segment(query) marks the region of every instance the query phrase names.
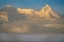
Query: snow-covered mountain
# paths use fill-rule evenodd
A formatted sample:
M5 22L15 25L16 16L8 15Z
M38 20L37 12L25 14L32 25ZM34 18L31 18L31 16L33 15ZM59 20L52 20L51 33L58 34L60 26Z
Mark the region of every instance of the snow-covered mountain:
M50 6L46 4L46 6L42 8L43 9L39 12L42 14L39 14L43 17L44 15L45 18L50 20L55 17L57 18L61 18L60 17L56 12L54 12Z
M22 14L19 14L17 10L16 11L15 7L8 5L2 9L1 10L2 12L6 12L8 16L8 20L10 21L14 21L23 20L27 19L25 18L27 17Z
M15 7L8 5L2 9L0 10L2 11L10 13L12 12L16 12L16 11Z
M40 20L47 19L47 20L56 20L56 19L59 19L60 17L57 13L53 11L53 9L49 5L46 4L46 6L42 8L40 11L37 11L33 9L21 9L21 8L19 8L17 10L13 6L7 5L5 8L1 9L1 12L0 12L0 17L2 17L1 19L4 18L4 20L7 20L8 21L26 20L26 19L29 19L29 20L39 20L40 19ZM3 15L3 14L5 14ZM5 16L4 16L5 15Z
M24 15L30 16L28 15L32 16L36 16L43 17L49 20L55 20L56 18L60 18L60 17L57 13L53 11L51 7L47 4L45 4L47 5L40 10L42 11L36 11L33 9L23 9L19 8L17 9L19 13L26 14Z

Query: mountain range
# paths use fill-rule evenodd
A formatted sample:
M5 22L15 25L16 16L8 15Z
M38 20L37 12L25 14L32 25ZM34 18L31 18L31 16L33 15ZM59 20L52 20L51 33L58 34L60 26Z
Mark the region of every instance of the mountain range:
M47 4L39 11L37 11L33 9L23 9L21 8L15 9L15 7L8 5L2 9L0 9L0 32L5 32L8 33L6 32L19 33L54 33L58 32L58 33L62 32L63 33L64 33L63 29L64 31L64 22L61 16L56 12ZM58 30L58 28L59 28L59 29ZM59 32L59 31L60 31L60 32Z
M54 12L51 7L47 4L45 4L47 5L40 10L41 11L36 11L33 9L23 9L19 8L17 9L19 13L20 13L30 16L35 16L36 17L37 16L48 19L49 20L53 20L57 18L59 18L61 17L57 14L59 13Z
M45 20L43 19L50 20L54 20L62 18L58 15L59 14L54 11L53 10L47 3L45 7L44 7L39 11L37 11L33 9L24 9L18 8L17 10L12 6L8 5L4 8L0 10L0 17L4 16L2 17L6 19L4 20L10 21L14 21L23 20ZM5 15L6 16L3 15L4 13ZM6 17L7 17L8 18L6 18Z

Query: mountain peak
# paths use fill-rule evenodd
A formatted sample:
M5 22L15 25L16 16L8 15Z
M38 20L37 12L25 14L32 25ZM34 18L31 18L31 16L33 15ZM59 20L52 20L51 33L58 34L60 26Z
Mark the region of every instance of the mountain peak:
M47 4L46 5L47 7L51 7Z
M46 6L44 6L40 12L51 11L52 9L47 3Z
M46 6L42 8L43 9L39 12L43 14L41 15L42 17L45 16L45 18L50 19L52 19L51 15L52 16L59 18L61 17L57 14L57 13L53 11L51 7L47 4L46 5ZM45 14L45 15L44 16L44 14Z
M13 7L11 5L7 5L7 7Z
M16 11L15 7L11 6L12 5L8 5L2 9L2 11L7 12L11 12L11 13Z

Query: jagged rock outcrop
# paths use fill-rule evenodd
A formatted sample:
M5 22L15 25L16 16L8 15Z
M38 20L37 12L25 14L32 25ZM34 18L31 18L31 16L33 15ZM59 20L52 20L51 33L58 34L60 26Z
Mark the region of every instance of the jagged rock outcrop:
M46 6L41 9L43 10L39 11L35 11L34 9L23 9L19 8L17 9L19 13L26 14L27 16L31 15L29 16L38 16L43 18L43 17L49 20L55 20L56 18L60 18L60 17L57 13L53 11L51 7L47 4L46 5Z

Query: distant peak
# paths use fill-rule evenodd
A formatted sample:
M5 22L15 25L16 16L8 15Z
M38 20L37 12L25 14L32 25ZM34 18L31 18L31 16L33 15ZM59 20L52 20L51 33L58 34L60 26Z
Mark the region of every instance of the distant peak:
M7 7L13 7L11 5L7 5Z
M47 3L46 6L49 6Z
M47 3L45 7L50 8L51 8Z
M45 11L45 10L49 11L53 9L47 4L41 9L41 11Z

